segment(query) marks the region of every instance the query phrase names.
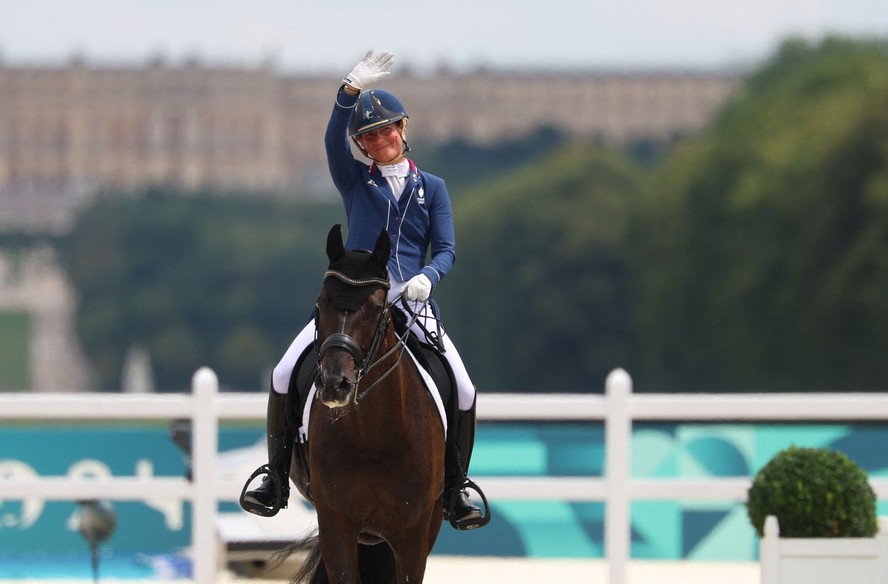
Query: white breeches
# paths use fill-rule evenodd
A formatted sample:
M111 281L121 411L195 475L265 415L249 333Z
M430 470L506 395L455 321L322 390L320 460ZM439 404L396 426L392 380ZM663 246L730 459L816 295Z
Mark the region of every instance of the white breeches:
M295 338L273 371L272 376L272 385L275 392L282 394L287 393L292 372L299 358L315 337L315 323L313 318ZM442 330L441 340L445 349L444 357L448 362L453 372L456 381L458 397L458 406L461 411L466 411L470 409L475 399L475 388L470 378L460 355L447 334ZM429 304L412 303L411 309L420 315L410 328L421 339L425 340L425 334L418 324L423 323L429 331L433 332L437 330L434 317ZM392 282L392 287L389 292L389 301L398 296L404 285L404 282Z

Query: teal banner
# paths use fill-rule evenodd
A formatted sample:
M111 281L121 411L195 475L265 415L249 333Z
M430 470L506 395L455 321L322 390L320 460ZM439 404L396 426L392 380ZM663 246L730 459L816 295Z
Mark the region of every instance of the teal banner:
M122 425L110 424L0 425L0 554L39 553L48 557L84 551L86 545L75 527L76 502L39 499L13 500L3 497L2 480L15 477L83 476L186 476L188 469L185 455L172 441L169 427L162 425ZM633 477L751 477L776 453L790 445L825 447L844 452L875 477L888 474L888 456L880 446L888 441L888 428L883 425L803 425L635 424L633 435L631 470ZM603 558L604 504L564 501L493 501L493 522L476 532L456 532L445 524L433 553L441 554L581 558ZM741 502L692 501L636 502L632 505L632 556L639 559L756 560L758 543ZM563 423L481 423L470 474L484 487L484 476L601 476L604 464L604 433L601 424ZM113 502L118 526L105 548L121 554L165 554L179 552L190 544L190 506L182 502L159 499L142 502ZM261 426L221 427L219 439L220 452L254 446L264 435ZM219 505L222 511L237 511L235 503Z

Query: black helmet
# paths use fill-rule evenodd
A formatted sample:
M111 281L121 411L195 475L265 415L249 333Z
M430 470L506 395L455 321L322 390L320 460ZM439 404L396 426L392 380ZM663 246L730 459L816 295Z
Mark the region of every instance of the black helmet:
M376 89L361 92L360 96L352 116L349 135L353 138L386 125L408 118L406 111L400 101L392 94L386 91Z

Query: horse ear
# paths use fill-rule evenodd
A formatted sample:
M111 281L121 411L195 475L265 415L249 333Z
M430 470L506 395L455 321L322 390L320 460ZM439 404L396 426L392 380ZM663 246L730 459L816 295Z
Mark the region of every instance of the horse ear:
M341 224L335 224L328 233L327 244L327 255L331 264L344 257L345 253L341 232Z
M383 229L378 236L373 253L375 259L380 270L386 270L391 253L391 244L387 230Z

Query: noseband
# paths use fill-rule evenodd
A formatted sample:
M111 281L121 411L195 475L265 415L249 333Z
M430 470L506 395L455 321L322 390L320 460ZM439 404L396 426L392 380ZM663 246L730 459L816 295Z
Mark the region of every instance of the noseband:
M320 367L326 351L334 347L346 350L353 358L357 366L355 385L357 387L364 375L393 353L400 348L401 352L398 356L398 360L378 379L361 393L355 392L354 402L356 406L369 392L395 369L406 346L402 339L391 349L377 359L374 360L391 323L391 305L387 301L378 322L369 350L365 353L355 339L348 334L339 332L330 334L320 346L318 353L318 367ZM324 276L334 277L352 286L379 285L388 291L389 287L388 280L375 278L367 279L353 279L335 270L328 270Z

